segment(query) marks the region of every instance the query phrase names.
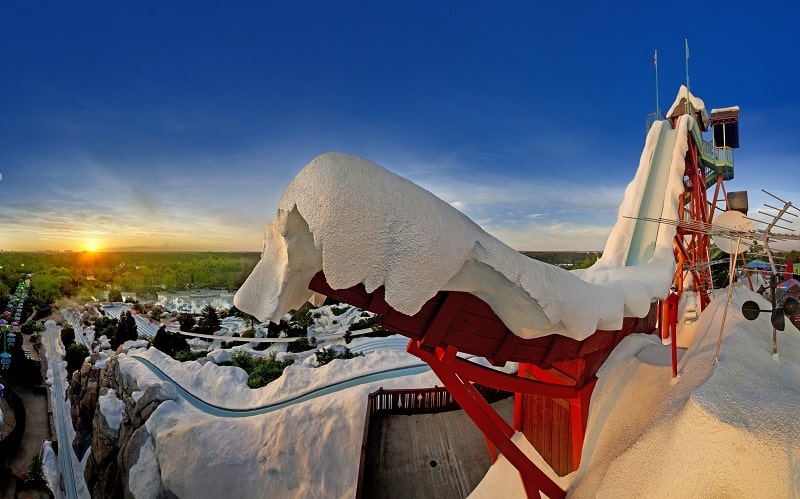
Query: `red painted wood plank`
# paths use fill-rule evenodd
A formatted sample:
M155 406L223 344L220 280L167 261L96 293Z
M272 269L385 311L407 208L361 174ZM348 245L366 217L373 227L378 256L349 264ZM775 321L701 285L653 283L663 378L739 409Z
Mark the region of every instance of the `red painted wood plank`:
M453 322L465 300L465 294L461 293L445 293L444 298L439 308L428 325L422 337L422 346L431 350L440 345L445 336L449 331Z
M493 365L502 365L511 357L518 348L521 342L517 336L512 334L506 334L503 338L498 347L488 359ZM529 356L533 352L527 352Z

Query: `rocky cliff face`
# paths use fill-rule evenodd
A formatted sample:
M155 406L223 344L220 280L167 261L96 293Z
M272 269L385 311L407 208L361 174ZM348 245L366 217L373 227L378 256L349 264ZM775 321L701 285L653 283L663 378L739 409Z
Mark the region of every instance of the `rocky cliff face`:
M72 418L76 436L72 444L79 457L90 451L85 470L85 479L92 497L105 498L132 498L142 494L129 490L128 479L130 469L139 463L140 454L153 448L153 441L144 424L148 418L162 401L176 398L174 387L168 384L157 384L148 386L141 390L135 381L121 373L117 357L110 358L103 368L96 367L97 354L93 354L91 362L85 363L80 370L73 373L67 393L71 401ZM115 398L122 402L123 407L121 422L109 419L102 409L101 398ZM176 497L160 483L152 483L146 493L147 497L170 498Z

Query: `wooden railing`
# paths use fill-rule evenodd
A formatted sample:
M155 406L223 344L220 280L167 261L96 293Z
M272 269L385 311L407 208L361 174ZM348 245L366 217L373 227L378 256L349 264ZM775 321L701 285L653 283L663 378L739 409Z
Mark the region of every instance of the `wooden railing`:
M702 144L702 155L716 163L723 163L733 165L734 160L733 157L733 149L729 147L717 147L712 143L704 140Z
M365 467L368 461L369 433L373 415L404 415L438 413L462 409L445 387L436 386L432 388L408 389L387 389L381 388L369 394L367 406L361 447L356 499L362 499ZM512 393L481 385L475 385L475 387L488 403L496 402L512 395Z

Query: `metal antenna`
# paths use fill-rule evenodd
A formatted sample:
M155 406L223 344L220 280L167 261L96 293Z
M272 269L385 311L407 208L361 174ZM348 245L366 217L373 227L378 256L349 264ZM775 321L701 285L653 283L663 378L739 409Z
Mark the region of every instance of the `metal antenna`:
M782 209L767 204L763 206L778 213L761 211L758 212L771 218L770 222L748 217L744 217L751 221L766 225L764 229L743 230L735 227L726 227L717 223L713 224L701 221L681 220L674 220L662 218L632 217L624 217L680 227L686 233L704 234L711 236L722 236L736 241L736 249L738 253L741 242L749 240L760 240L763 244L771 269L772 305L775 310L775 287L778 275L774 256L770 247L770 242L789 241L800 241L800 234L793 229L785 226L793 223L787 216L798 217L800 214L800 208L763 189L760 190L783 204ZM773 326L773 354L777 354L777 341L776 330ZM789 232L772 232L776 228ZM718 359L718 351L714 358ZM729 282L729 291L732 286ZM721 339L722 328L719 335ZM779 222L786 225L778 225Z
M769 245L770 240L776 239L772 233L772 229L777 226L778 221L789 224L793 222L784 218L787 214L797 217L797 213L789 212L790 208L796 211L800 211L790 203L761 188L761 191L784 204L783 208L779 209L766 204L764 205L772 210L777 210L777 214L772 214L772 220L764 231L762 240L769 259L769 262L772 270L771 283L777 282L777 271L771 249ZM773 354L777 354L777 338L776 329L773 325L772 331L773 349ZM775 291L773 288L772 297L772 301L773 309L775 306ZM778 227L793 232L793 230L780 226ZM760 212L766 215L770 216L768 213Z
M773 213L772 214L760 211L763 215L771 216L772 220L764 230L762 239L769 261L773 274L777 274L777 271L769 244L770 240L782 239L780 236L776 238L771 231L776 227L793 232L793 229L777 225L779 221L790 225L793 222L784 218L786 214L797 217L797 213L789 212L790 209L800 212L797 207L794 207L791 202L786 201L763 189L761 191L784 204L783 208L778 209L767 204L765 206L774 210L777 210L777 214Z

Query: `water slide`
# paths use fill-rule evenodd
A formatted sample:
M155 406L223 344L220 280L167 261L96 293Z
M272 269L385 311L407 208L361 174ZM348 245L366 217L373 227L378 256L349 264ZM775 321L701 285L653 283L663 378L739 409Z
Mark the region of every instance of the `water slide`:
M644 188L641 193L640 203L635 218L634 226L625 260L625 266L632 266L646 263L653 257L660 224L650 221L662 217L669 178L678 132L665 121L661 121L654 124L647 135L653 134L656 138L655 146L652 150L647 165L647 176Z
M130 356L145 366L159 379L173 384L180 396L194 407L206 413L219 417L230 417L237 418L253 416L272 412L300 403L357 386L393 378L419 374L430 371L430 367L424 363L403 367L386 369L379 371L360 375L324 386L306 391L265 405L244 409L226 408L206 401L182 387L180 383L173 379L150 361L134 354ZM375 347L382 346L388 346L395 347L396 341L387 342L388 338L380 338ZM369 347L365 345L365 351L370 351Z
M55 423L57 436L60 443L60 450L58 454L63 475L64 494L67 499L77 499L78 495L76 488L72 457L72 448L70 444L66 421L68 414L61 399L65 393L58 363L61 358L56 346L55 336L56 332L55 324L49 322L47 326L47 357L53 377L53 384L52 389L55 402Z

